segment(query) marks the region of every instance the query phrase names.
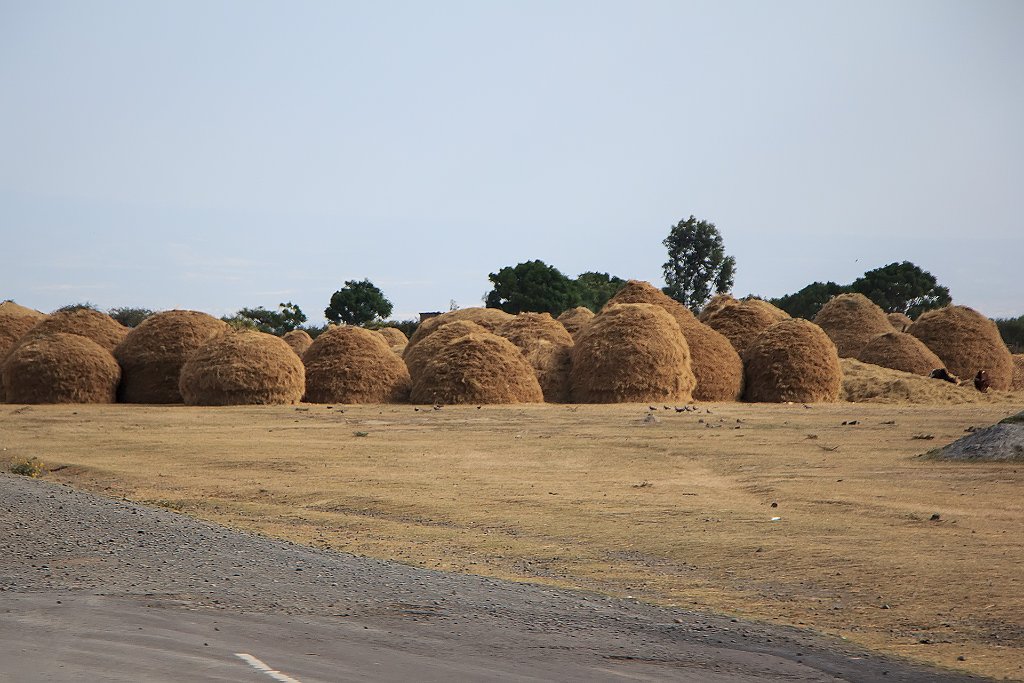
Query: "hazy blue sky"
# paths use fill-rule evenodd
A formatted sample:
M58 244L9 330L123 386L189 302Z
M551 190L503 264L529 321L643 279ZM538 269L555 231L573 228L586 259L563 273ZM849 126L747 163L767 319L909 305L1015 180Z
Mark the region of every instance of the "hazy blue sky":
M662 283L663 240L672 224L691 213L716 223L738 265L735 293L777 296L816 280L850 281L869 268L911 259L951 288L955 300L993 316L1024 314L1024 1L898 2L469 1L465 2L45 1L0 1L0 296L45 310L84 299L106 307L193 308L218 314L291 299L316 320L343 280L369 277L394 301L396 317L481 303L491 272L526 259L542 259L571 276L590 269Z

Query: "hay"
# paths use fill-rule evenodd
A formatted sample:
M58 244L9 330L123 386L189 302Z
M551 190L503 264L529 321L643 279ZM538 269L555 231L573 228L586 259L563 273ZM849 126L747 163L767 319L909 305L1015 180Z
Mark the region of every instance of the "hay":
M778 322L789 318L788 314L766 302L756 299L745 299L733 305L724 306L705 320L707 325L727 338L741 357L756 337L762 332Z
M241 329L216 336L190 355L182 367L179 388L186 404L218 406L230 405L293 404L301 401L305 385L303 363L285 342L274 335Z
M303 356L306 378L306 401L314 403L390 403L406 401L410 387L410 376L405 364L390 348L384 336L363 328L350 326L332 326L317 338Z
M470 334L481 334L488 333L488 330L475 323L468 321L455 321L440 326L432 334L415 344L411 342L407 344L403 353L403 357L411 378L414 383L430 359L437 355L442 348L455 339Z
M934 370L944 367L941 360L919 340L911 335L901 332L888 332L876 336L868 342L858 355L857 360L874 365L919 375L927 376Z
M556 318L566 329L575 340L579 334L589 323L593 318L595 314L588 308L580 306L565 311Z
M500 309L472 307L443 313L423 321L417 328L408 343L408 347L413 347L445 324L460 321L467 321L475 323L493 334L497 326L514 317Z
M1010 389L1012 391L1024 391L1024 354L1015 354L1013 357L1014 369Z
M970 383L959 385L941 380L864 363L853 359L841 359L843 375L841 396L843 401L891 404L904 404L939 405L997 403L1006 401L1009 395L1001 392L978 392Z
M521 313L497 328L496 333L512 342L521 352L533 369L543 392L545 401L555 403L564 403L569 401L569 373L571 366L571 351L574 344L572 337L563 325L546 313Z
M615 304L605 307L586 329L573 349L570 377L571 395L574 401L585 403L618 403L656 401L673 402L689 402L696 382L691 366L688 345L676 320L661 307L650 304Z
M814 318L814 322L825 331L835 344L840 357L856 358L864 347L876 336L892 331L892 326L883 310L861 293L846 293L833 297L822 307Z
M121 370L109 351L85 337L63 333L34 337L18 345L7 358L2 368L2 381L8 403L114 403Z
M842 375L838 355L834 344L819 326L805 319L788 319L777 323L764 331L754 339L743 356L745 371L745 400L757 402L835 402L839 397Z
M411 399L414 403L474 404L540 403L545 398L532 368L515 345L502 337L489 333L474 333L461 336L448 342L429 360L413 383Z
M301 358L311 345L313 341L312 337L305 330L299 329L294 329L282 335L282 340Z
M722 309L727 307L736 305L739 303L731 294L725 293L718 293L713 296L703 308L698 316L699 320L706 323L709 318Z
M12 315L0 311L0 363L6 356L31 329L37 325L37 319L28 316Z
M28 318L39 321L47 317L46 314L34 309L19 305L12 300L6 300L0 303L0 316L6 316Z
M1010 387L1013 374L1013 364L1012 357L1001 337L996 324L973 309L962 306L950 306L922 314L906 331L919 339L942 360L944 365L951 373L966 379L973 378L979 370L986 369L992 389L1003 391Z
M107 315L91 309L82 308L65 311L58 311L41 320L25 335L24 340L60 333L76 334L88 338L109 352L113 352L119 343L124 340L130 330Z
M384 337L389 346L406 345L409 340L402 330L394 327L385 327L374 331Z
M182 367L189 356L213 338L231 331L228 324L205 313L186 310L171 310L154 314L132 329L113 353L121 366L123 375L118 399L125 403L170 404L183 402L179 384Z
M899 332L905 332L913 322L909 316L899 312L887 313L887 319L894 329Z

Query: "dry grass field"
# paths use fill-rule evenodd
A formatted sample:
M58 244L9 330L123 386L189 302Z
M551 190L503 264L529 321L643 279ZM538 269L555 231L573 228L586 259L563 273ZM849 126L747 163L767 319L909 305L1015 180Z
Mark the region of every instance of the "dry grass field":
M690 413L658 408L650 419L646 405L415 408L408 405L203 408L126 406L0 406L0 457L3 467L35 456L47 466L45 478L176 510L223 524L310 544L428 567L584 588L663 604L718 611L757 620L805 626L919 660L997 677L1024 678L1024 464L955 464L919 460L916 455L956 439L970 426L985 426L1024 407L1024 399L999 403L956 406L710 404Z

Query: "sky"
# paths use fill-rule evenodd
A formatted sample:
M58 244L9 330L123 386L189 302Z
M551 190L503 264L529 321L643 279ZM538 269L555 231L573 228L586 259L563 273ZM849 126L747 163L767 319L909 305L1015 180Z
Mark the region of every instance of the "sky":
M934 274L958 302L997 318L1024 314L1024 124L1024 3L1014 0L711 2L512 0L381 2L217 0L46 2L0 0L0 296L45 311L76 301L110 307L187 308L223 315L244 307L297 303L314 323L345 280L371 279L394 304L394 319L414 318L420 312L481 305L492 271L537 258L572 276L592 270L663 285L664 240L673 224L692 215L715 223L738 264L734 293L780 296L820 279L848 283L869 269L908 259Z

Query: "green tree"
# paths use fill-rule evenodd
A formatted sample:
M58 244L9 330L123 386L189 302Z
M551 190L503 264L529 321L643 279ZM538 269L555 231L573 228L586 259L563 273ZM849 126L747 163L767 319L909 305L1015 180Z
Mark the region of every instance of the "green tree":
M1005 343L1012 353L1024 353L1024 315L1014 318L996 318L995 322Z
M513 314L524 312L547 312L555 316L576 304L576 292L572 281L555 268L539 260L534 260L521 263L513 267L507 266L497 272L488 274L493 287L485 296L485 305L490 308L497 308Z
M86 301L84 302L78 302L65 305L53 311L53 313L66 312L73 312L79 310L87 309L99 312L99 308L91 302Z
M329 305L324 312L326 318L335 323L342 323L354 325L363 325L372 321L388 317L393 309L392 303L384 296L383 292L367 279L360 281L346 281L343 288L335 292L332 296Z
M669 235L663 242L668 251L668 259L663 266L666 287L662 290L669 296L692 309L700 310L713 294L730 291L734 282L735 268L735 258L725 254L723 241L720 233L713 223L697 219L692 215L687 219L681 221L671 228Z
M115 320L125 326L132 328L136 327L143 321L155 312L145 308L119 307L108 310L108 315Z
M867 272L851 284L847 290L865 295L887 312L899 312L915 318L925 311L949 305L951 301L949 289L938 284L935 276L908 261L893 263Z
M779 298L769 299L769 302L785 311L794 317L813 319L824 304L837 295L845 292L849 289L832 281L827 282L815 282L792 294L785 295Z
M584 306L597 313L624 285L626 281L616 276L611 276L607 273L591 272L586 272L579 275L574 281L576 296L575 305Z
M263 307L247 308L240 309L235 315L225 319L229 324L233 324L237 327L242 327L280 336L301 326L308 319L300 307L292 303L279 303L277 311L272 311Z

